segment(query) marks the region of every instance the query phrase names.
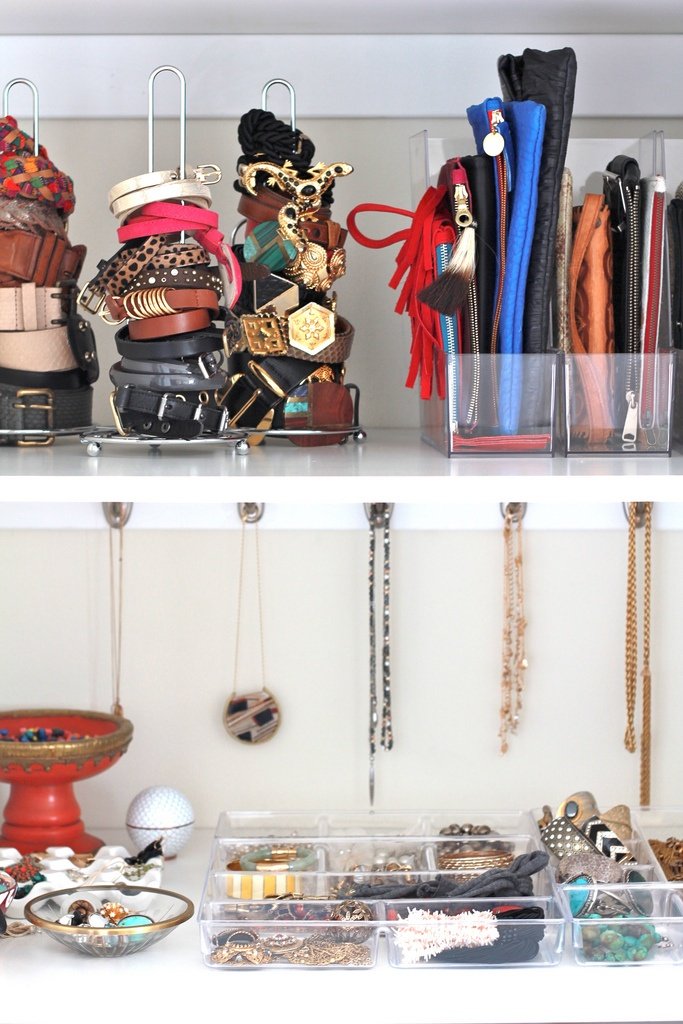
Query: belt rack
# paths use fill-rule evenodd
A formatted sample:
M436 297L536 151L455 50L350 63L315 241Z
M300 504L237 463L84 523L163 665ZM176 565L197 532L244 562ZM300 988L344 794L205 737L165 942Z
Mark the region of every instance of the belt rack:
M210 449L226 446L233 448L239 455L247 455L251 448L267 438L298 440L305 446L307 439L339 438L338 443L343 444L351 437L358 442L365 441L366 434L359 422L359 395L356 387L353 404L353 422L347 426L311 429L301 428L274 428L267 426L224 428L206 435L189 438L172 438L108 427L91 429L81 433L81 441L90 457L98 457L105 446L146 448L155 454L167 449L176 451ZM180 84L180 108L179 125L180 145L179 168L181 174L186 165L186 85L184 76L176 67L162 65L150 74L148 97L148 172L154 173L154 83L158 74L167 70L176 75ZM291 84L283 79L272 79L263 86L260 106L266 111L268 93L273 85L282 85L288 90L290 101L290 123L293 132L296 127L296 105L295 92ZM165 401L183 397L170 392L166 395L158 393L162 410L167 406ZM232 236L233 242L241 224L237 224ZM119 420L112 402L115 421Z
M18 412L23 409L46 413L46 426L39 428L0 428L0 446L7 444L22 447L47 447L54 443L55 438L62 437L77 436L90 427L86 424L68 428L55 428L50 425L54 419L54 402L55 392L49 388L18 388L13 405ZM11 91L18 85L24 85L30 90L32 97L32 133L35 154L39 152L39 94L35 83L26 78L16 77L5 84L2 94L2 118L9 116L9 100ZM26 398L32 398L27 404Z

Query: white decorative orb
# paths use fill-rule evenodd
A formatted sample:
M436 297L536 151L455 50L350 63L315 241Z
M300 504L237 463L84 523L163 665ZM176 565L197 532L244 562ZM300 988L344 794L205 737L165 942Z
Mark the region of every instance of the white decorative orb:
M158 839L162 841L162 851L165 858L172 858L179 852L189 839L194 826L194 816L193 809L188 799L178 790L165 786L152 786L141 791L132 801L126 814L126 825L128 833L137 851L141 851L151 842Z

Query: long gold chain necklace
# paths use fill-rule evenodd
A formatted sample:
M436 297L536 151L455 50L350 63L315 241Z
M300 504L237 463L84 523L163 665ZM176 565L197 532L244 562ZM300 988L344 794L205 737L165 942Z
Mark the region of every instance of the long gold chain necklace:
M628 506L628 546L625 633L625 676L626 722L624 745L629 752L635 752L637 746L635 721L636 713L638 669L638 643L637 529L639 524L644 526L643 549L643 575L642 686L640 757L640 806L649 806L651 790L651 708L652 682L650 660L652 562L652 502L630 502Z
M503 637L499 739L501 755L509 749L509 735L516 732L522 707L525 675L528 666L525 643L526 624L524 593L522 522L526 506L521 503L509 503L502 508L504 522L503 529L504 553L503 584Z

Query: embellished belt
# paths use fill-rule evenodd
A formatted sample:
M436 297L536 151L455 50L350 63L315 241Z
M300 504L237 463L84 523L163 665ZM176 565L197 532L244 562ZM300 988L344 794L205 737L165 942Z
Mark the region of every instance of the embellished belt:
M258 356L288 356L295 359L319 363L342 363L349 357L354 337L354 328L349 322L328 308L310 301L286 317L265 311L241 316L241 336L235 340L229 338L223 343L227 356L246 351Z

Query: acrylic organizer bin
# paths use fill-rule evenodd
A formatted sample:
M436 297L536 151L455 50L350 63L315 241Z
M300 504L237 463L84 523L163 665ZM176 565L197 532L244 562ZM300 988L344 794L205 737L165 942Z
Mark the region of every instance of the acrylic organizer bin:
M288 966L314 968L368 968L384 955L392 966L462 966L472 963L549 965L560 961L565 923L547 869L532 876L533 895L517 899L409 899L425 911L426 923L405 920L407 909L401 897L406 887L413 892L433 891L439 879L451 888L477 877L489 866L508 864L515 858L539 849L538 835L528 812L468 812L444 813L379 812L371 814L348 812L307 813L229 812L222 814L215 833L198 916L202 955L206 965L223 969ZM431 955L436 943L442 952L457 945L463 955L447 960ZM467 914L449 928L437 930L444 916ZM486 926L483 947L470 922L480 919ZM424 955L414 956L414 941L423 943ZM403 939L413 943L411 954L402 952ZM463 834L453 822L464 822L470 831ZM513 903L517 912L508 916L501 913ZM442 829L455 829L456 833L440 834Z
M591 877L588 870L568 882L557 878L562 861L552 854L549 869L553 893L569 924L571 935L571 951L576 962L582 965L602 964L606 966L679 963L683 952L683 891L674 884L666 884L649 843L641 828L640 818L634 812L631 816L631 834L624 842L633 858L631 862L619 861L626 873L624 882L609 882Z
M552 455L554 450L557 383L559 379L556 350L541 354L492 354L481 347L477 353L454 353L449 337L448 318L442 318L442 332L444 336L444 373L446 384L442 398L436 393L429 399L420 399L421 438L447 456L488 455ZM427 131L421 131L409 139L409 156L413 207L417 204L428 185L436 185L440 169L448 158L475 152L472 138L456 139L431 138Z
M676 366L672 347L670 285L667 231L665 226L663 236L663 257L659 273L654 275L659 284L659 297L654 324L646 348L641 325L638 351L624 352L625 341L616 336L614 354L581 354L564 351L564 428L567 455L667 455L671 453L673 434L673 404ZM655 131L640 139L570 139L565 163L572 173L575 206L580 205L587 193L602 193L603 170L615 155L623 154L637 160L642 176L661 175L667 184L666 203L673 190L671 182L666 182L666 150L678 144L666 142L662 131ZM645 285L636 302L643 317Z

